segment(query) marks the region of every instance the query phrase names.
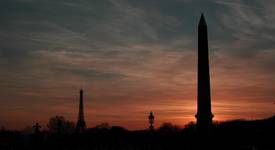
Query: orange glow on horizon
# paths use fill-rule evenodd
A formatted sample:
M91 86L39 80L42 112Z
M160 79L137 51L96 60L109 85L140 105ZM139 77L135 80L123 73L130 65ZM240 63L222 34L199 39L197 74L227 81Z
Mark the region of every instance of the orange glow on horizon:
M148 116L150 111L153 111L155 116L155 127L159 127L162 123L167 122L183 127L190 122L195 122L196 106L196 99L184 101L179 99L162 100L157 104L140 104L138 105L116 104L112 106L106 106L104 105L96 106L88 101L85 106L85 116L87 127L93 127L101 123L106 122L113 126L122 126L130 130L146 129L148 126ZM213 97L212 106L212 111L214 115L213 120L218 122L237 119L258 119L270 117L275 113L274 106L263 102L264 103L255 102L253 103L245 101L240 101L237 103L231 99L219 101L217 97ZM62 106L57 105L47 110L47 113L35 114L31 113L14 112L11 114L1 114L4 118L0 125L4 125L9 121L10 126L8 128L22 129L26 126L30 126L36 122L40 122L45 129L49 117L56 115L61 115L70 120L76 122L77 114L77 100L74 105ZM64 113L56 114L57 110ZM24 116L32 116L27 118ZM9 120L5 120L5 118L9 118Z

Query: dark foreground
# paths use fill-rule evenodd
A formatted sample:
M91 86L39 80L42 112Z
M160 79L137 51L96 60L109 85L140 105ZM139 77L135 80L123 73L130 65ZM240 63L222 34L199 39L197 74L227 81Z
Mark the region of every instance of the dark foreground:
M9 131L2 129L0 133L0 150L33 150L31 149L40 150L181 150L194 150L198 149L202 150L206 149L221 150L275 150L275 116L271 118L263 120L249 121L238 120L216 124L213 129L210 135L201 135L196 132L193 124L189 124L183 129L178 128L170 124L165 124L154 131L128 131L120 127L113 127L101 126L89 129L85 133L77 134L76 133L52 132L46 131L27 134L17 131Z

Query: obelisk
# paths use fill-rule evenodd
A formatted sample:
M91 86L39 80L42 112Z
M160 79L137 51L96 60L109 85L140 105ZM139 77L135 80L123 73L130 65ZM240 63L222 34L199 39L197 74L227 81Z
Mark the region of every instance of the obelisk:
M197 121L196 123L196 127L199 132L207 132L211 128L213 115L211 111L211 97L210 80L209 65L208 44L207 26L204 15L202 13L198 27L198 62L197 87L197 112L196 117Z

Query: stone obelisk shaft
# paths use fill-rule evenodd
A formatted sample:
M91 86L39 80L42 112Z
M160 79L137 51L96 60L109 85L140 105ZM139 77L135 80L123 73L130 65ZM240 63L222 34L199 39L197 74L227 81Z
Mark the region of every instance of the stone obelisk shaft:
M209 129L212 125L212 121L213 115L211 111L211 97L210 80L209 65L208 44L207 25L203 13L202 15L199 23L198 30L198 75L197 100L197 112L196 116L197 122L197 129L201 131L205 131Z

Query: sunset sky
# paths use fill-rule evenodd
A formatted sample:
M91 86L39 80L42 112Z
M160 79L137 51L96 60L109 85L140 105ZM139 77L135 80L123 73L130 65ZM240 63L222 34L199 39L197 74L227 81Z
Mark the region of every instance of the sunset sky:
M92 127L103 122L107 122L111 125L123 126L129 129L143 129L148 127L148 116L150 111L154 112L157 126L164 122L170 122L181 126L195 119L196 110L197 68L197 26L201 13L204 12L208 26L211 81L212 87L212 110L215 116L213 120L250 119L266 118L275 115L275 0L128 0L1 0L0 7L0 125L12 129L20 129L38 122L45 128L49 118L55 115L61 115L70 120L76 121L77 117L79 93L80 88L84 88L85 118L88 127Z

